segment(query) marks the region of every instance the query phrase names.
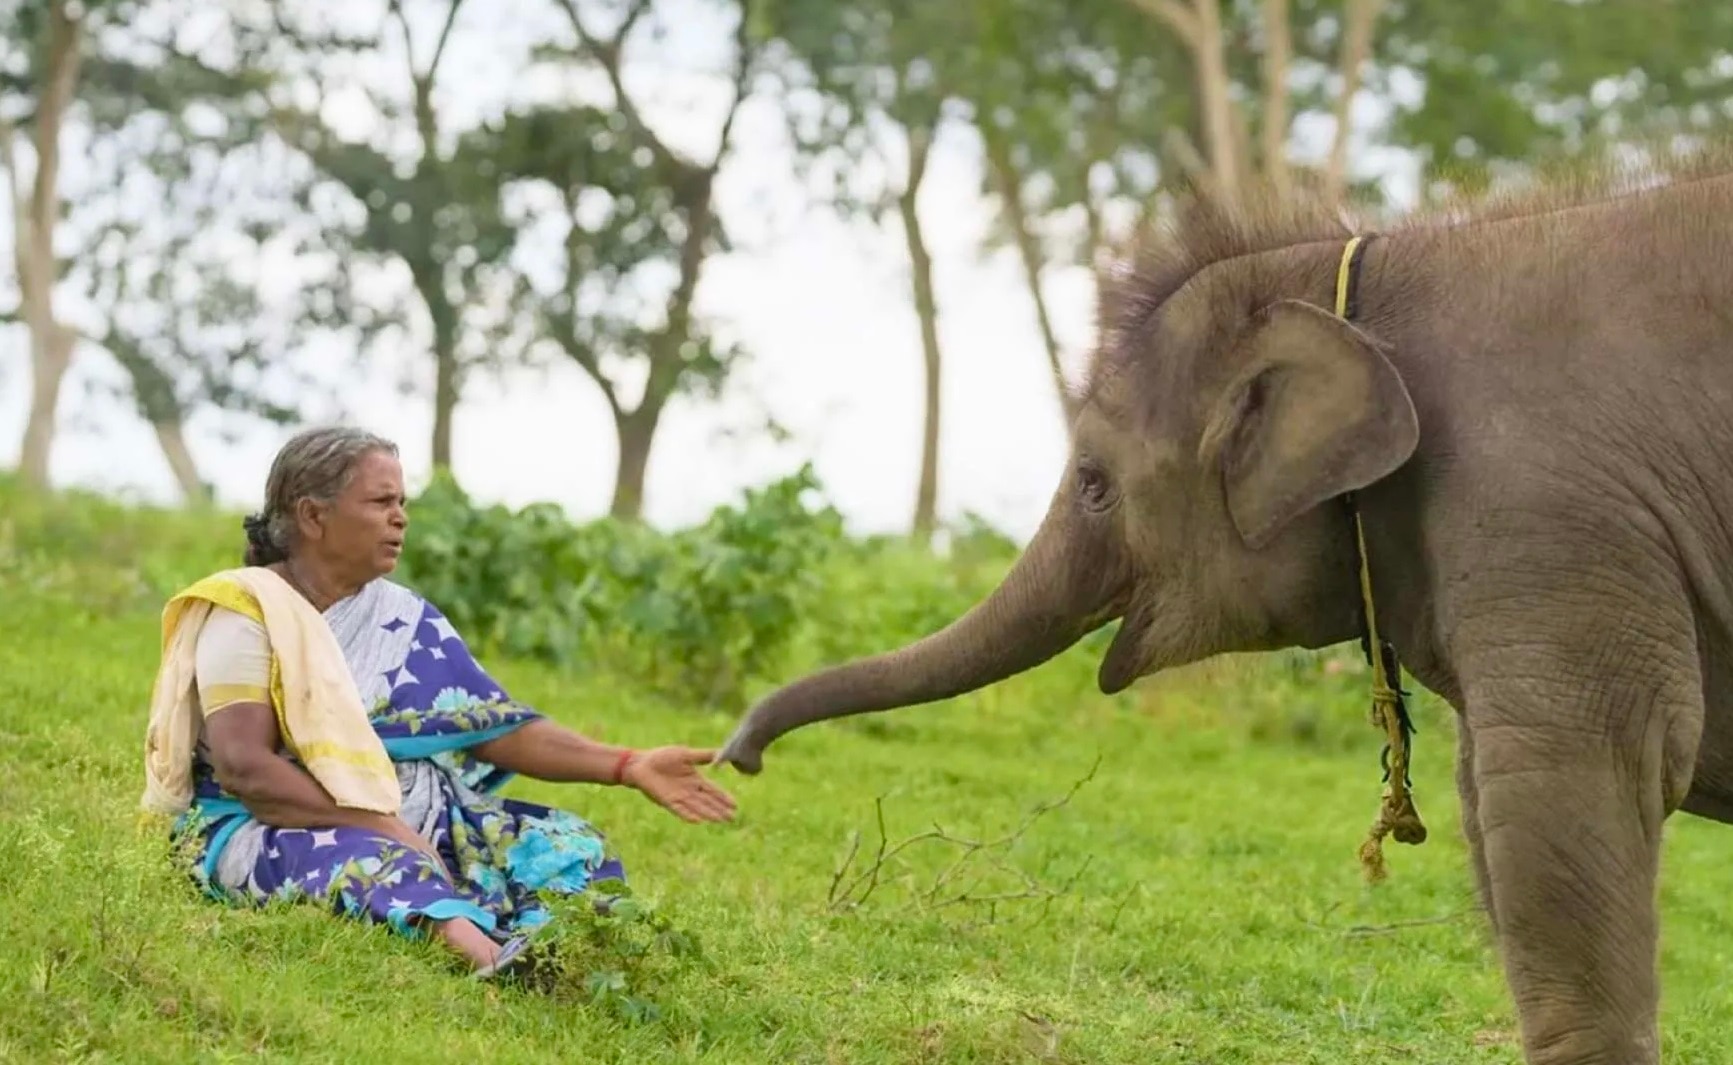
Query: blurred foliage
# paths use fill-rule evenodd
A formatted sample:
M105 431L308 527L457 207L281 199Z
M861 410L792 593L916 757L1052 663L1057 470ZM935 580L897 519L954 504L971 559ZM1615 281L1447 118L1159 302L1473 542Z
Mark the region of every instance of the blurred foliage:
M1513 0L1494 5L1437 0L1393 0L1378 33L1380 66L1386 75L1401 71L1419 82L1418 102L1397 102L1386 134L1394 145L1418 150L1422 166L1471 194L1500 176L1523 170L1546 157L1604 152L1617 145L1654 143L1678 135L1706 135L1725 130L1733 116L1733 6L1697 0ZM1372 79L1369 88L1389 92L1389 76Z

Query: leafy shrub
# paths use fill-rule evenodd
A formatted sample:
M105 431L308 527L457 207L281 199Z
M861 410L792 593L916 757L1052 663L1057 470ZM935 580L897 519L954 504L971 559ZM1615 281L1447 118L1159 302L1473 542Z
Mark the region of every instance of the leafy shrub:
M846 543L841 517L832 507L812 501L819 487L810 465L794 475L747 493L741 506L721 506L703 524L663 537L639 541L649 548L624 561L637 564L618 573L623 583L615 617L630 636L630 657L641 679L666 693L714 705L735 706L747 680L775 669L818 598L825 593L823 566Z
M658 1023L667 1019L673 982L686 971L709 964L700 940L665 914L656 901L637 897L623 881L611 880L594 883L579 896L542 895L541 901L553 918L531 949L537 971L536 983L558 1001L569 1001L600 1009L625 1025Z
M741 504L719 507L703 524L669 533L607 519L574 526L554 507L540 503L514 512L502 506L479 507L449 478L436 479L411 505L414 546L401 578L437 603L477 644L564 664L605 662L666 695L709 705L736 707L746 681L774 669L821 591L825 562L846 543L839 513L813 500L819 486L809 465L790 476L746 493Z
M515 512L501 505L478 506L451 477L441 472L409 505L412 544L400 567L398 578L434 602L473 643L515 655L568 664L579 661L588 645L591 626L604 615L599 586L610 578L611 562L627 547L628 531L610 521L574 527L553 504L533 504Z

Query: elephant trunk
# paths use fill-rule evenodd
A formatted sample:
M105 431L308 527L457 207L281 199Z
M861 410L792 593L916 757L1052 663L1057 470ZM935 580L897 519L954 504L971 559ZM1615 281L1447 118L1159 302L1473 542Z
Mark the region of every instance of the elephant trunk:
M718 758L749 774L760 771L763 748L785 733L816 721L935 702L982 688L1042 664L1068 648L1108 618L1107 604L1113 596L1110 568L1066 540L1056 506L1004 580L987 598L944 628L903 648L822 670L776 690L752 708Z

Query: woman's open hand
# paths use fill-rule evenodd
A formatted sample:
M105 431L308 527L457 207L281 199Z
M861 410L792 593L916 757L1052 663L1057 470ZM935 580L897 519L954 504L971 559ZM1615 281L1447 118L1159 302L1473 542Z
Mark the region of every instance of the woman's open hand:
M700 773L698 767L709 764L716 752L680 746L664 746L640 752L633 756L623 772L623 782L637 789L653 801L689 822L710 822L731 820L736 809L735 799Z

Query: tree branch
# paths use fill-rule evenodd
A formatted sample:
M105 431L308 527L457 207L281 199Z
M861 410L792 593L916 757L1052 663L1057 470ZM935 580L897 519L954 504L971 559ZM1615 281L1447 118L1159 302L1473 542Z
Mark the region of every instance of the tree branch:
M1219 196L1219 188L1215 177L1188 134L1178 127L1168 127L1163 134L1163 146L1167 154L1176 161L1190 183L1205 195L1213 198Z
M422 139L424 157L434 154L437 149L438 128L431 98L439 64L464 0L451 0L432 58L426 69L418 72L415 62L411 29L400 0L390 0L389 9L396 18L401 28L412 89L417 129Z
M740 20L735 33L736 52L735 65L732 81L733 93L731 104L725 116L719 138L716 154L709 170L713 175L719 171L729 146L732 130L741 105L749 92L748 85L757 54L750 44L750 16L752 0L740 0Z
M463 0L452 0L451 6L447 14L447 18L438 38L433 55L428 66L426 74L430 82L436 74L452 32L459 9L462 5Z
M557 341L561 347L594 381L617 420L624 414L614 383L602 370L595 351L579 339L576 332L577 322L578 291L582 277L580 258L586 235L578 224L576 199L569 185L560 189L570 227L565 241L566 305L563 313L553 316Z
M1366 937L1393 933L1407 929L1452 923L1470 915L1475 912L1473 906L1433 917L1409 919L1382 925L1351 925L1341 929L1328 923L1329 914L1335 911L1340 904L1336 903L1326 907L1322 920L1315 921L1301 916L1301 923L1312 929L1323 932L1335 932L1344 937Z
M410 26L400 0L389 0L388 11L396 20L400 29L406 54L405 59L412 84L419 85L420 75L415 64L413 40Z
M956 848L958 855L925 886L911 893L914 904L930 909L969 903L984 903L991 906L1004 901L1039 898L1048 900L1070 891L1089 864L1088 858L1066 884L1056 889L1043 885L1037 878L1001 859L994 865L1023 882L1023 890L976 894L966 888L952 895L942 895L943 889L977 855L1009 851L1048 813L1066 806L1099 770L1100 759L1059 798L1038 803L1017 826L994 839L980 840L958 836L938 825L891 844L886 828L882 795L874 801L878 840L873 859L844 884L860 851L860 832L851 833L849 851L834 871L827 897L827 906L834 911L860 908L878 887L890 861L917 844L934 841Z
M1199 28L1194 54L1197 87L1206 147L1217 188L1217 195L1225 199L1237 198L1241 181L1237 145L1241 127L1237 126L1231 92L1231 83L1225 56L1225 42L1219 9L1213 0L1206 0L1196 10Z
M37 137L37 164L32 201L37 224L45 231L51 231L56 212L61 127L76 88L82 53L82 21L68 14L65 0L53 4L50 13L50 32L47 85L38 108Z
M907 132L908 146L908 165L906 185L903 195L912 199L917 195L927 170L927 166L934 135L934 131L929 127L923 125L911 127Z
M612 381L602 370L594 350L578 338L575 331L576 323L575 315L567 313L550 316L555 327L556 340L560 347L594 382L617 419L627 414L619 400L617 391Z
M649 9L651 0L634 0L615 35L606 41L597 38L585 28L577 9L577 0L562 0L561 5L584 51L602 66L620 112L634 132L646 145L659 162L674 172L685 165L665 144L647 123L624 87L621 66L621 55L625 40L637 22Z

